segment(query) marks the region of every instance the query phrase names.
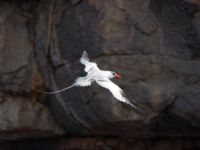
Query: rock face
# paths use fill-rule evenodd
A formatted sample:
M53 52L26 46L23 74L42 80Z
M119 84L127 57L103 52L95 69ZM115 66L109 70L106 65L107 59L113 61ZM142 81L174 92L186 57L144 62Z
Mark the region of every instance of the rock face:
M53 117L60 127L55 125L53 120L46 117L43 123L39 116L33 118L42 124L37 129L50 131L62 134L60 126L67 134L74 135L123 135L130 136L181 135L199 135L200 119L200 101L200 7L198 1L169 0L165 1L159 0L91 0L83 0L59 1L47 0L45 1L37 1L1 2L0 14L0 65L0 83L1 95L6 97L6 105L20 101L20 105L16 105L16 110L22 107L26 98L30 106L27 113L38 113L38 111L33 112L32 100L42 107L48 107ZM79 62L80 55L86 49L92 61L97 62L100 68L118 72L123 75L123 79L114 81L125 91L128 98L140 108L141 112L136 111L127 105L116 101L108 91L94 84L90 87L82 88L75 87L65 92L47 97L38 94L30 89L30 85L46 90L54 90L63 88L73 83L77 77L85 75L83 67ZM29 127L35 128L35 122L25 117ZM10 128L15 129L22 126L15 124ZM51 126L43 128L50 119ZM0 131L5 126L0 124ZM2 114L5 118L7 118L7 114ZM5 106L0 104L0 107L5 108Z
M15 3L6 3L0 2L0 66L1 64L0 71L0 139L7 140L12 140L20 138L28 138L51 137L58 136L63 134L64 132L61 127L58 126L53 118L49 112L48 108L43 102L44 97L39 96L31 93L30 88L30 84L37 85L42 83L42 81L34 59L34 47L31 41L30 32L27 27L27 23L29 18L22 13Z
M1 128L0 133L0 139L4 139L13 140L20 138L29 138L48 137L52 137L58 135L56 136L63 134L63 130L56 125L52 117L49 113L48 109L41 104L36 101L36 99L32 98L33 99L27 98L23 98L16 96L12 97L10 96L4 95L4 97L1 97L0 108L0 118L1 116L0 125Z
M199 142L199 138L195 137L195 138L163 138L141 139L124 139L112 137L103 138L97 137L99 138L91 137L72 137L70 138L54 139L27 141L23 142L19 141L15 142L8 142L0 143L1 150L27 150L27 146L29 149L38 150L58 150L62 149L67 150L108 150L147 150L151 149L156 150L170 150L168 149L178 150L199 149L200 147Z

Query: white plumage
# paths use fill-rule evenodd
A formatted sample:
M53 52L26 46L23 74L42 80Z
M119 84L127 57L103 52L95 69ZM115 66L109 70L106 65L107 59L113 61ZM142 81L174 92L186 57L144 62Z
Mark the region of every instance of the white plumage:
M132 106L133 107L138 108L134 105L125 97L123 92L121 88L110 80L111 79L115 77L118 78L122 77L120 75L115 73L116 72L100 70L97 65L98 64L89 61L88 55L86 51L84 51L82 57L81 56L80 61L84 66L85 64L85 69L84 69L87 73L88 74L84 77L80 77L77 79L75 84L76 84L79 86L90 86L92 82L96 81L95 82L102 87L103 87L109 90L116 99L122 102L124 102Z
M123 92L121 88L110 80L110 79L115 78L120 78L122 77L118 74L112 71L108 71L102 70L99 69L96 63L90 61L88 57L88 55L86 51L84 51L81 58L80 57L80 61L84 66L85 64L85 68L84 69L86 73L87 71L87 75L83 77L79 77L76 79L74 84L70 86L60 90L52 92L46 92L33 88L37 91L41 93L48 94L53 94L61 92L66 90L74 86L78 86L82 87L89 86L93 83L91 82L95 82L102 87L108 89L116 99L120 101L128 104L137 109L139 109L134 105L125 97Z

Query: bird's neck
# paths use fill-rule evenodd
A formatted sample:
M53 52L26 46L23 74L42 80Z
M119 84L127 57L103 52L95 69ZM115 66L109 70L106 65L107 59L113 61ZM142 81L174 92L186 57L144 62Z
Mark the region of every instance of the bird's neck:
M105 77L109 78L110 80L112 77L112 73L109 71L102 71L102 75Z

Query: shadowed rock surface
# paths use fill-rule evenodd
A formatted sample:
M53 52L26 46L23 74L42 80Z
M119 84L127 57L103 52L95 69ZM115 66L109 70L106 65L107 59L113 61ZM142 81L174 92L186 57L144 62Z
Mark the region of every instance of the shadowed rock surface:
M183 138L185 137L179 138L167 138L135 139L127 139L111 137L104 138L100 137L92 137L94 138L88 137L72 137L70 138L64 138L60 139L58 138L56 139L27 141L21 142L22 141L8 142L0 143L1 149L2 150L27 150L27 147L32 150L150 150L148 149L157 150L171 150L169 149L178 150L198 150L200 146L199 143L199 138Z
M199 1L168 0L164 1L160 0L87 0L55 1L51 0L39 1L14 1L0 2L0 90L0 94L4 101L0 103L1 110L5 109L7 113L0 112L0 133L6 131L12 131L14 136L21 138L20 129L25 130L25 137L35 137L34 130L41 130L42 135L49 131L51 136L62 135L93 135L140 137L169 136L198 136L200 125L200 50L200 10ZM112 70L123 75L122 80L114 80L125 92L130 101L137 105L141 110L141 112L136 111L127 105L116 101L108 91L94 84L90 87L83 88L75 87L65 92L50 96L44 96L29 89L31 85L40 89L53 91L71 85L77 77L85 75L84 66L80 64L79 59L85 49L92 61L97 62L100 69ZM17 120L21 123L16 123L15 117L9 117L14 112L17 116ZM11 126L2 118L10 118ZM20 112L21 108L26 112Z

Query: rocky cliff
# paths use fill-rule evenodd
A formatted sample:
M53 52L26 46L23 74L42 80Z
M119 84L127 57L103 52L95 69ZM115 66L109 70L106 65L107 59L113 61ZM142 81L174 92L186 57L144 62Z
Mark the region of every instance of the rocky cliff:
M33 1L25 0L0 2L0 117L0 139L9 139L52 137L64 135L93 136L113 136L138 137L173 136L199 136L200 120L200 33L200 2L196 0L116 0L66 0L41 0ZM73 83L76 78L85 74L82 65L78 62L83 50L87 50L92 61L97 62L100 68L116 71L122 74L124 78L113 81L122 87L130 101L137 105L142 110L138 112L127 105L116 101L108 91L95 84L90 87L83 88L75 87L65 92L49 96L45 96L34 91L29 87L33 86L43 90L52 91L63 88Z

